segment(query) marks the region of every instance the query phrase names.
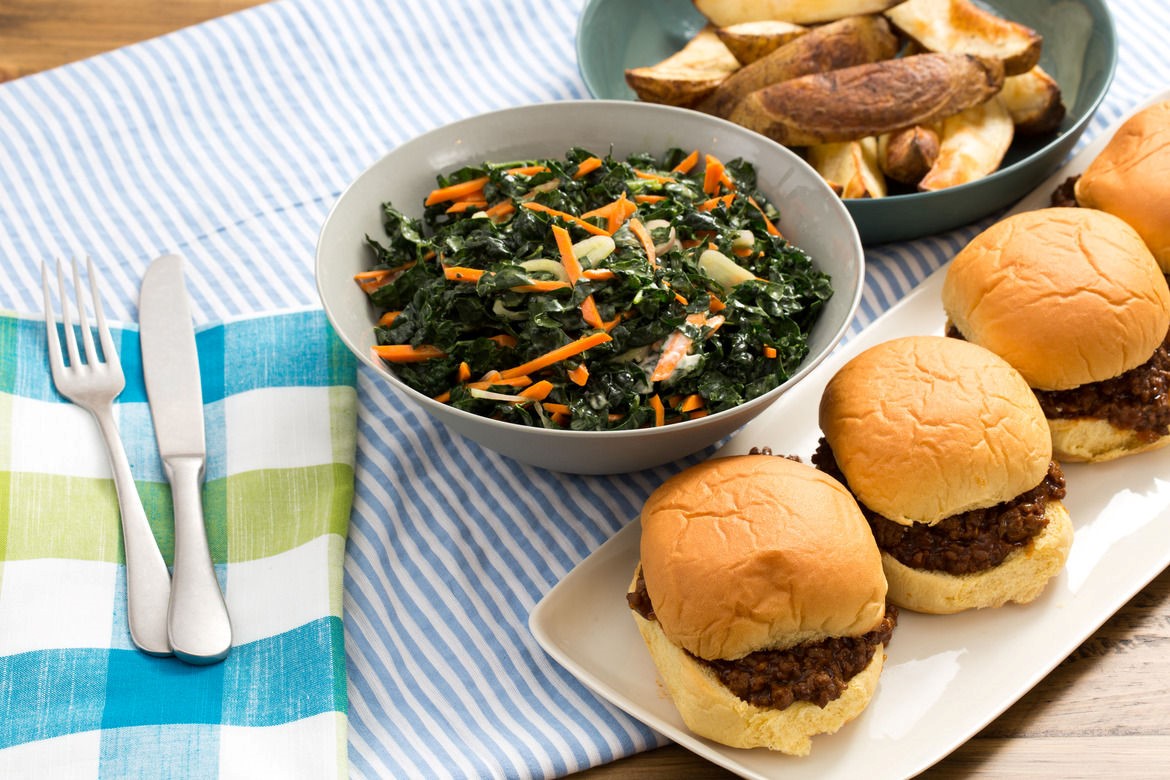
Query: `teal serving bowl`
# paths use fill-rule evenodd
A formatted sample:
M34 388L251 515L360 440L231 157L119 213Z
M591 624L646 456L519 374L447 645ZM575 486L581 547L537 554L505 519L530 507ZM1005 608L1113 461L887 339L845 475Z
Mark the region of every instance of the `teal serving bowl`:
M981 180L935 192L898 194L878 199L848 199L844 201L864 244L870 245L925 237L973 223L1018 201L1051 175L1070 153L1107 92L1116 68L1118 45L1114 22L1104 0L994 0L979 3L997 14L1036 29L1045 39L1039 64L1060 84L1067 113L1056 133L1015 140L999 170ZM654 64L680 49L706 22L690 0L588 0L578 21L577 50L580 72L590 93L596 98L637 100L624 78L624 69Z

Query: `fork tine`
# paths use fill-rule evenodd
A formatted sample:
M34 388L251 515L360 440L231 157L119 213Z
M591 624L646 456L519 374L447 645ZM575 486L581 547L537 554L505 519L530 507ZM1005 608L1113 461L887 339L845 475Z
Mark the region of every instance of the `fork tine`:
M78 354L76 339L74 334L69 304L69 297L66 289L63 271L59 259L57 259L57 268L58 288L62 311L62 323L64 331L69 364L72 368L80 366L80 358Z
M49 276L46 263L42 260L42 284L46 327L51 370L56 374L63 365L60 343L57 331L57 324L53 313L51 297Z
M95 347L91 330L89 326L84 292L80 282L80 276L79 265L75 257L71 260L72 266L73 286L78 312L78 320L85 352L85 359L88 364L97 364L101 362Z
M96 276L91 258L87 257L87 272L90 282L91 294L94 310L94 314L102 351L102 356L104 361L113 365L120 365L118 353L114 346L111 334L105 318Z

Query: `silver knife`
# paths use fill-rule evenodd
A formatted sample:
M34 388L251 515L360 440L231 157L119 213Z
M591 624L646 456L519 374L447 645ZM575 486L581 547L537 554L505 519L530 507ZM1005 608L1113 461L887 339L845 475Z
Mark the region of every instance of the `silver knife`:
M143 279L139 304L140 341L146 390L164 470L171 485L174 510L174 553L170 603L168 613L168 636L175 656L188 663L207 664L223 660L230 650L232 636L230 620L210 556L203 513L201 493L206 457L200 375L194 331L183 274L183 259L176 255L165 255L152 262Z

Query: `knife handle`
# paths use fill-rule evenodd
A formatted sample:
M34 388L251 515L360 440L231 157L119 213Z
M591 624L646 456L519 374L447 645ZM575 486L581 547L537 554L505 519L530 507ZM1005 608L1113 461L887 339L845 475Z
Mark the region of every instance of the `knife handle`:
M209 664L223 660L231 648L232 634L230 620L210 555L203 515L201 491L204 463L202 457L175 457L167 459L165 466L171 484L174 509L175 542L170 604L168 612L168 635L174 655L184 661L195 664Z

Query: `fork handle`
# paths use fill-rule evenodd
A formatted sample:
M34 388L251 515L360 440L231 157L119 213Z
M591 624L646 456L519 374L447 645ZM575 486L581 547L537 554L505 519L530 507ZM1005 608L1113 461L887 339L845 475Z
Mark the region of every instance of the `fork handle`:
M167 613L171 587L170 575L150 526L133 477L111 408L99 408L93 412L105 442L112 470L120 511L127 585L127 613L130 634L134 644L146 653L162 656L171 654L167 631Z
M174 563L168 626L170 643L176 657L189 663L207 664L225 659L231 647L232 634L229 616L211 559L202 507L201 489L204 464L202 457L164 458L164 465L171 484L174 509L175 533Z

